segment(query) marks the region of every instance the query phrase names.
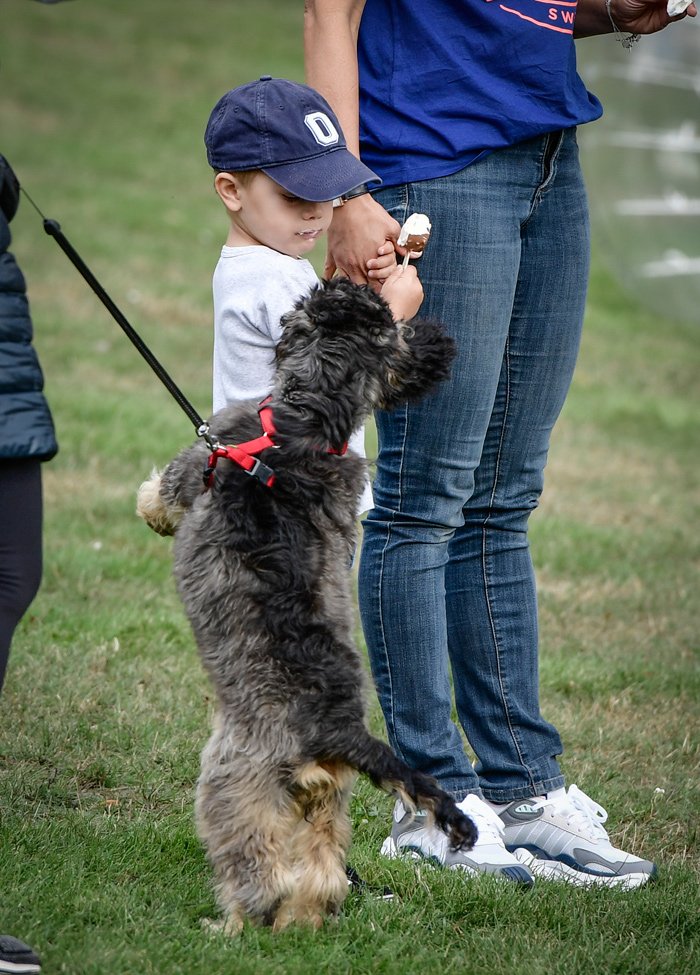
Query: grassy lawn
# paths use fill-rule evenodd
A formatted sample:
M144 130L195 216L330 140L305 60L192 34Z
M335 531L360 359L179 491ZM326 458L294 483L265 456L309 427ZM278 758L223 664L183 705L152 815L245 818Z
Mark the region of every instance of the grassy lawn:
M532 544L540 584L543 711L563 733L565 774L610 810L613 840L660 863L659 883L630 895L541 884L529 894L432 870L382 861L377 852L389 819L391 800L361 781L354 800L354 864L370 880L396 887L393 905L353 895L340 922L319 932L248 930L235 943L203 934L199 920L216 913L208 869L192 824L193 787L212 712L212 697L170 577L170 543L150 533L134 514L135 490L154 464L162 464L193 437L188 421L43 229L25 200L12 226L15 252L24 269L61 452L45 469L45 572L43 588L17 633L0 710L0 931L22 937L41 951L45 973L158 975L368 973L476 973L689 975L700 970L700 896L698 856L700 737L698 475L700 345L696 329L649 315L626 298L599 264L594 267L585 339L575 382L552 446L545 497L532 522ZM201 137L210 110L225 89L266 73L301 80L301 0L86 0L54 6L3 0L0 33L0 147L45 215L54 218L201 413L209 411L211 363L210 279L227 226L214 195ZM375 702L371 723L381 733L381 718Z

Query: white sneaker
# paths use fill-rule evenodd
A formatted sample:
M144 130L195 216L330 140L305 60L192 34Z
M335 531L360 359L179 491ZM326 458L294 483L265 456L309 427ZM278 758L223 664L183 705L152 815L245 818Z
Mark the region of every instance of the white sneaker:
M655 864L613 847L603 824L608 820L607 812L574 784L568 790L560 789L543 797L515 801L497 810L504 825L504 837L506 848L537 877L564 881L580 886L615 886L627 889L636 888L654 880L658 874Z
M531 870L506 849L502 836L504 828L502 821L489 805L474 794L470 794L457 806L475 822L479 835L474 847L468 851L451 851L447 835L429 823L427 813L418 809L415 814L407 811L400 799L395 803L391 834L384 842L381 849L382 854L388 857L408 856L417 859L425 859L436 865L450 869L461 870L470 875L486 873L527 886L535 884Z
M41 963L39 958L30 947L16 938L0 934L0 973L11 973L11 975L32 975L41 971Z

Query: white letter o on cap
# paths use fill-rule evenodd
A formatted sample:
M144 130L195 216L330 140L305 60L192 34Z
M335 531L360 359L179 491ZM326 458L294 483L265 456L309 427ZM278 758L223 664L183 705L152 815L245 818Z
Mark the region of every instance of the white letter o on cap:
M325 113L319 111L305 115L304 122L313 135L317 143L322 146L327 146L335 144L339 141L339 134L332 121Z

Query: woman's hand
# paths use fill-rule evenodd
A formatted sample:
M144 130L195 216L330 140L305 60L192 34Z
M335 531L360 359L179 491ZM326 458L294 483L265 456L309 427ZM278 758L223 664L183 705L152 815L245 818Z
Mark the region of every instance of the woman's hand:
M377 291L384 277L382 270L394 263L390 257L389 245L393 251L401 227L369 193L349 201L343 206L335 209L328 233L328 244L324 276L329 279L336 272L358 283L370 284Z
M610 17L620 31L632 33L649 34L657 32L687 16L696 17L697 11L694 3L682 14L672 19L667 15L667 0L610 0L610 15L607 8L605 0L579 0L576 12L574 36L578 38L611 33L613 29Z
M697 11L694 2L684 14L672 19L667 15L667 0L611 0L610 7L610 15L619 29L626 32L646 34L653 33L665 28L670 24L687 16L696 17Z

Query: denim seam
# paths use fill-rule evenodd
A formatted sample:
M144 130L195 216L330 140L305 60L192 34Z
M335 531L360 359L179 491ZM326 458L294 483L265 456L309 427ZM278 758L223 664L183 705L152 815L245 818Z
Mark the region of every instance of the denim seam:
M524 760L519 741L511 720L506 692L503 684L501 662L501 653L491 605L487 566L486 539L486 531L491 516L490 512L493 507L498 483L503 442L508 415L510 400L510 371L509 338L506 342L504 357L506 369L506 400L496 461L492 491L489 501L489 513L485 519L482 531L482 568L487 608L494 646L497 668L499 686L508 728L522 767L527 773L534 786L534 779Z
M400 223L404 223L408 214L410 184L405 183L398 186L385 188L388 194L393 190L400 191L400 198L396 204L383 207ZM383 206L382 199L382 187L369 191ZM403 212L401 221L392 211L402 208Z
M387 643L383 610L383 602L380 596L379 605L379 621L382 638L382 646L388 675L390 711L389 717L385 716L385 722L390 733L394 749L402 759L406 760L396 733L394 718L394 704L393 681L391 666L391 658L387 648ZM407 434L408 420L406 403L404 410L404 431L401 449L401 461L399 466L398 487L398 510L402 510L404 460ZM379 592L383 593L383 580L387 550L391 541L392 530L396 515L396 511L392 511L391 520L387 531L385 545L382 551L379 576ZM404 184L401 188L401 199L398 206L403 208L403 218L401 223L405 222L409 204L409 184Z
M385 722L392 738L394 750L398 753L399 757L406 761L405 755L402 751L395 729L394 718L394 697L390 655L388 652L383 610L383 601L380 596L379 603L379 621L382 638L382 648L386 663L389 685L389 691L390 713L389 717L385 716ZM402 509L404 462L408 423L408 404L404 405L404 431L401 449L401 461L399 466L398 489L398 510ZM391 540L393 524L397 513L392 511L390 524L387 531L386 542L381 554L379 577L379 593L384 592L382 584L385 566L386 553Z
M402 188L402 198L401 205L403 208L403 214L401 222L402 226L406 221L408 214L410 198L410 188L409 184L405 184Z

